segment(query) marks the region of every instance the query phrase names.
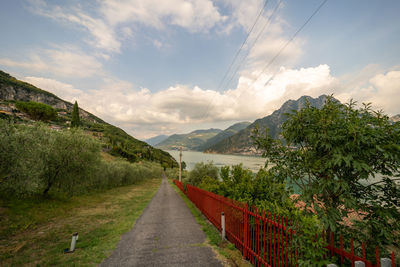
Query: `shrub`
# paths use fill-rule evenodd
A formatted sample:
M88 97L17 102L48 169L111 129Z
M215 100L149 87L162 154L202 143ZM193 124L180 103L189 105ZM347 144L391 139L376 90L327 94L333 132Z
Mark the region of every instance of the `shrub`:
M57 118L57 113L55 109L48 105L42 103L32 102L33 101L27 102L23 102L17 101L16 106L19 110L24 112L28 114L32 119L36 120L40 120L44 121L53 120Z

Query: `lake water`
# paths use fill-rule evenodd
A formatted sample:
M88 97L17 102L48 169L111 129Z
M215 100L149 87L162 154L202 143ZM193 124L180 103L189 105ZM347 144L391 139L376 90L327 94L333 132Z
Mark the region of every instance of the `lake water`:
M253 156L230 155L218 154L211 154L195 151L182 151L182 159L187 165L186 169L190 171L193 169L195 164L199 162L208 162L212 161L217 167L238 165L238 164L242 163L244 167L256 172L262 167L264 167L265 159L261 157ZM175 150L165 150L169 153L179 162L179 151Z

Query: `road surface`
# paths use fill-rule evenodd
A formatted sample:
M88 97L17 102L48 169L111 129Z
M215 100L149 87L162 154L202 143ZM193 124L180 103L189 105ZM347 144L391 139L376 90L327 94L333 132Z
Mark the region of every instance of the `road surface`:
M101 267L108 266L224 266L217 259L215 254L210 247L204 245L206 236L186 205L182 199L169 184L164 176L160 188L142 214L139 218L131 231L123 235L116 249L111 256L100 264Z

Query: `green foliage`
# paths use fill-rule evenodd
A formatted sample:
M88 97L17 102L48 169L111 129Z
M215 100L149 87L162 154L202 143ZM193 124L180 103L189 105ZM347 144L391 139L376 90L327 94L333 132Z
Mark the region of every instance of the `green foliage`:
M18 101L17 103L16 101L16 107L20 110L28 114L32 119L37 120L46 121L51 120L55 120L57 117L57 113L55 109L48 105L40 103L30 101L28 102L22 102Z
M291 191L287 189L285 183L277 179L272 172L262 169L256 174L247 169L245 169L240 165L229 167L222 167L220 171L220 180L216 179L217 176L209 177L203 169L207 170L217 168L210 163L206 165L204 163L198 165L189 175L189 179L184 181L193 185L191 182L197 183L197 186L203 189L250 205L278 215L287 219L292 222L290 228L297 233L293 237L295 249L304 256L299 259L296 263L302 266L307 266L314 265L321 266L329 262L324 257L326 251L324 248L325 244L321 238L316 239L315 236L322 232L322 225L316 216L311 216L296 208L293 202L290 198ZM195 169L195 175L192 174Z
M76 100L73 106L73 109L71 117L72 117L71 122L71 127L79 127L81 124L79 114L79 108Z
M258 147L264 150L264 155L273 166L270 170L281 182L287 179L301 189L301 199L306 203L308 207L313 206L316 214L326 229L344 234L348 237L359 238L367 242L370 249L369 254L374 256L373 249L377 246L384 248L389 245L400 246L399 239L400 223L399 202L400 190L398 181L400 166L400 123L390 123L387 116L380 112L372 111L369 104L358 109L353 101L345 105L335 101L332 97L328 97L326 104L321 109L313 108L308 104L301 110L288 115L288 120L283 124L282 132L285 142L273 139L267 133L265 137L257 133L258 137L256 141ZM355 211L358 215L350 225L343 220Z
M205 163L201 162L196 164L194 168L190 173L188 177L184 182L192 185L197 186L201 183L203 178L207 176L215 180L219 179L218 178L218 171L219 173L218 167L217 167L211 162Z
M79 129L56 131L49 129L45 124L37 124L32 126L16 125L0 120L0 191L2 195L22 197L33 195L63 194L74 195L94 190L100 190L135 183L144 179L156 176L161 176L161 168L159 164L145 162L133 164L121 159L106 161L100 155L100 143Z

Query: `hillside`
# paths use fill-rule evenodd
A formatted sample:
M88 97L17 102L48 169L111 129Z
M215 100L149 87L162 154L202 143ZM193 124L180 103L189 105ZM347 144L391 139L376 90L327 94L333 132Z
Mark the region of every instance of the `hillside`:
M205 152L211 153L232 154L257 154L256 148L255 148L251 137L254 129L258 126L261 132L264 132L267 127L269 130L269 134L274 138L279 138L281 125L286 121L287 117L285 114L295 110L300 110L308 100L312 106L319 108L323 106L326 100L326 95L321 95L320 97L314 98L307 96L303 96L296 100L289 100L282 105L281 108L275 111L270 115L257 120L244 129L233 135L223 140L208 148Z
M195 150L198 150L203 151L208 149L212 146L229 137L235 134L249 126L252 123L248 122L241 122L233 125L224 130L213 137L207 140L207 142L200 146Z
M168 138L168 136L166 135L160 135L144 140L145 142L152 146L154 146L160 143Z
M180 147L185 150L198 150L198 147L203 145L211 138L215 136L223 130L215 129L211 129L203 130L198 130L191 132L187 134L175 134L170 136L162 142L156 145L157 148L168 150L174 149L178 149Z
M51 93L19 80L0 70L0 118L7 118L18 122L31 123L35 122L16 107L16 101L21 101L26 102L31 101L46 104L56 109L58 115L56 120L48 122L49 126L54 129L67 128L70 126L73 104L62 99ZM81 108L80 107L79 112L81 119L83 129L103 142L103 150L115 156L119 156L127 159L132 162L140 161L141 159L153 161L161 163L165 163L169 166L178 166L173 157L166 152L159 149L156 149L146 143L131 136L121 129L105 122L99 118Z

